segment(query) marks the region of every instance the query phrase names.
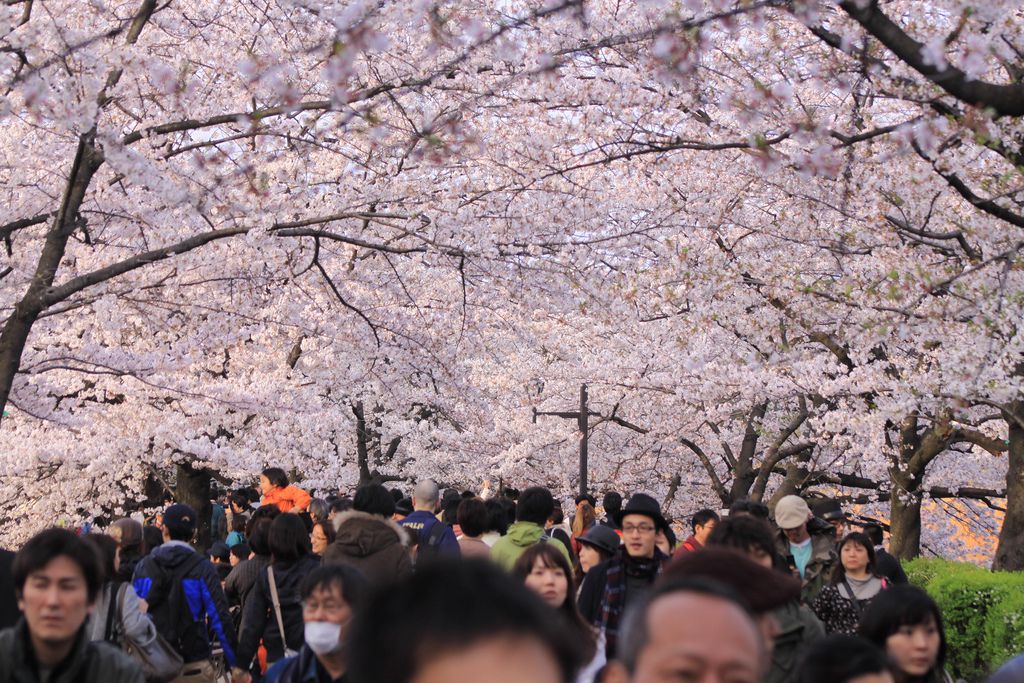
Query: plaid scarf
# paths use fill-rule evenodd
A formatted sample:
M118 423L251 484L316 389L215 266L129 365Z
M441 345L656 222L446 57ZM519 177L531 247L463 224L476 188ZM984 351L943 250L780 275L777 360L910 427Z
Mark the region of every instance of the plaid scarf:
M627 582L627 576L645 578L652 584L670 558L657 549L653 558L634 558L628 555L624 547L620 547L608 564L606 585L601 604L601 626L606 638L606 650L610 661L616 650L618 632L625 605Z

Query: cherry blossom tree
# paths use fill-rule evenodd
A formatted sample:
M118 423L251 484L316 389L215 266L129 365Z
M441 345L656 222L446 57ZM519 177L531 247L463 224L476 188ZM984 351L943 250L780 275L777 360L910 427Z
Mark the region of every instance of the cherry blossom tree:
M531 420L532 410L564 410L583 382L591 386L593 479L598 486L657 491L675 515L749 496L769 501L790 492L819 492L887 511L899 555L917 555L926 499L962 499L1006 510L997 564L1020 567L1024 535L1020 392L1019 180L1021 21L1012 3L918 2L620 2L210 3L172 2L5 3L0 20L5 260L0 265L0 401L3 417L6 533L22 533L54 509L74 520L117 513L149 483L197 482L186 498L203 507L209 478L238 479L273 461L320 489L425 476L473 489L493 479L574 489L576 435L567 423Z

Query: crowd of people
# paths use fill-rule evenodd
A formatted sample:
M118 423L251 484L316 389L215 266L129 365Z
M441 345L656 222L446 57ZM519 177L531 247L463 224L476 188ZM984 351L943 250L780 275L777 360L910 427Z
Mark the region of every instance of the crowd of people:
M350 496L312 497L273 467L260 475L260 490L239 488L214 503L208 523L213 542L201 553L194 545L201 522L193 507L174 502L148 524L128 518L84 534L54 527L38 533L15 554L0 554L0 578L9 570L13 594L0 611L0 680L27 683L211 683L215 681L283 683L437 683L466 680L518 683L655 683L672 681L751 683L946 683L947 649L942 613L926 592L908 584L898 561L884 550L881 525L850 531L843 510L829 500L814 510L799 496L785 496L775 505L773 522L763 503L740 500L724 515L701 509L689 519L690 535L681 542L654 497L607 492L600 507L592 496L580 496L568 516L549 490L539 486L484 500L469 492L445 491L429 479L418 483L409 497L378 484L363 485ZM990 683L1024 682L1024 657L994 673Z

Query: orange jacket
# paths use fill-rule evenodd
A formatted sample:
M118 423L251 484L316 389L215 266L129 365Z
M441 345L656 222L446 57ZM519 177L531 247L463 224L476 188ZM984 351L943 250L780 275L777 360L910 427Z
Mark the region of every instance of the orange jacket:
M261 505L277 505L281 512L291 512L296 506L304 510L308 508L311 500L310 494L304 490L292 485L285 487L276 487L272 489L261 498Z

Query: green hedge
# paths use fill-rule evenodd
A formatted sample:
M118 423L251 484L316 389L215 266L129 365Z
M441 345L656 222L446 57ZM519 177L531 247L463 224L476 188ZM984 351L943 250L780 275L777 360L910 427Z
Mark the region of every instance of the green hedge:
M903 564L910 582L923 588L935 599L943 614L949 653L947 665L955 677L970 680L981 680L1004 662L1024 650L1024 573L991 572L973 565L937 559L917 559Z

